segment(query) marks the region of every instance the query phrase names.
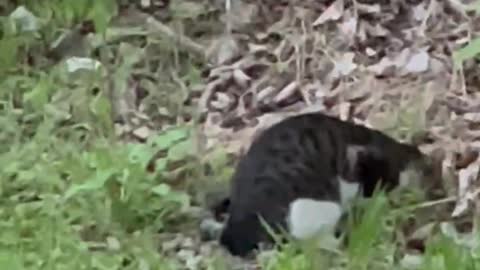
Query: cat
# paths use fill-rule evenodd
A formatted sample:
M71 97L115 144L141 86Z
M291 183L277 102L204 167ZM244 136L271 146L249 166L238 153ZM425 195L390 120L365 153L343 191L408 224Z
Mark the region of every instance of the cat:
M378 185L388 191L400 185L406 185L409 178L405 178L403 173L411 169L421 175L421 184L426 188L435 186L438 175L434 169L433 160L420 152L416 146L400 143L379 131L375 130L320 113L306 113L282 120L262 132L252 143L245 155L241 157L232 176L229 194L217 204L215 212L228 212L229 217L221 230L219 243L233 255L243 257L247 255L262 242L272 242L272 238L263 225L261 219L276 232L285 230L298 239L305 239L311 237L322 228L334 228L352 199L360 193L366 197L371 196Z

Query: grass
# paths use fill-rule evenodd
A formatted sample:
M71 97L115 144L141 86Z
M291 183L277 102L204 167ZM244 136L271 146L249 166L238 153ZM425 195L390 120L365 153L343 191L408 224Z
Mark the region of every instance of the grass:
M63 28L84 19L91 19L100 32L106 29L116 10L114 1L80 1L76 4L58 0L42 1L21 1L40 18L41 28L34 33L23 32L5 15L0 16L0 158L0 265L4 269L184 269L177 260L159 250L158 234L182 229L177 224L193 222L188 210L196 200L188 180L202 178L201 168L205 162L210 163L219 178L227 177L232 168L225 168L225 157L220 154L206 161L197 157L190 126L176 123L152 137L145 143L122 143L114 135L107 89L103 83L106 79L101 72L76 76L69 74L59 65L45 65L43 55L32 55L37 64L29 65L27 59L30 54L52 42ZM401 231L400 226L413 212L390 211L392 207L384 195L380 194L367 202L363 212L349 221L350 234L347 246L335 252L317 250L308 245L289 244L267 257L257 258L263 269L275 270L330 269L404 269L399 262L404 250L397 238ZM200 80L198 64L179 52L166 49L166 53L151 61L162 59L161 66L156 66L156 73L162 80L161 91L155 91L148 103L155 108L166 97L172 96L172 105L164 105L177 114L190 110L181 104L182 98L171 94L179 79L189 83ZM479 264L477 249L466 248L440 232L427 240L427 248L417 269L425 270L476 269ZM120 81L135 68L136 49L132 49L130 56L118 61L115 78ZM228 269L222 257L212 257L205 269ZM155 163L155 170L147 170L152 159L159 152L165 153ZM173 68L178 74L173 80L170 75ZM157 84L150 82L150 90L158 88ZM100 89L100 94L92 94L92 89Z

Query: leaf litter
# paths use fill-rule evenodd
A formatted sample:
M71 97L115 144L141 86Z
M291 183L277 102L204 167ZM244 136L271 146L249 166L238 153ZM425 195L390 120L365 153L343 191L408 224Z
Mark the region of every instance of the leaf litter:
M219 101L219 96L210 92L201 105L201 111L207 115L204 129L209 147L221 145L230 152L238 155L246 150L256 133L286 117L307 111L320 111L375 128L390 127L410 129L418 125L417 131L429 133L433 140L419 146L429 152L439 149L462 155L470 147L480 150L475 141L479 139L478 122L480 98L474 91L460 94L457 90L470 83L456 81L451 53L460 47L466 37L460 29L475 28L462 11L461 18L457 16L460 10L455 2L417 1L413 7L402 1L386 1L379 3L358 0L354 5L338 0L327 5L313 1L291 1L290 5L276 4L270 1L258 4L258 12L269 10L268 15L257 17L263 27L232 34L233 39L242 44L239 58L230 63L211 67L210 74L206 78L209 91L230 93L229 97L241 99L243 93L247 92L253 94L253 103L247 107L241 100L228 110L219 111L213 104ZM472 162L464 168L459 169L447 164L455 162L446 158L443 163L445 173L454 173L450 185L452 197L446 202L455 203L454 210L450 209L450 216L454 218L467 211L478 195L478 161ZM397 118L412 105L417 111L410 115L410 123L402 124ZM236 66L235 71L246 75L244 80L231 79L229 66ZM403 259L405 264L418 264L418 258L412 255ZM263 65L259 73L251 74L245 63L250 66ZM232 126L221 125L227 119L238 119ZM234 38L244 34L251 37L242 40ZM414 103L423 92L423 102ZM453 101L468 105L455 106ZM478 74L471 68L468 72ZM226 74L220 83L221 74ZM295 43L289 42L295 36Z

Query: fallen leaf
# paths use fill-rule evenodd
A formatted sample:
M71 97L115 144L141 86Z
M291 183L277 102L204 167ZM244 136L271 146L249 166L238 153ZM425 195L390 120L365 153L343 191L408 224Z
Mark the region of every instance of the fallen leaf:
M405 48L397 55L396 55L393 61L394 61L396 67L400 69L405 67L410 59L412 54L410 48Z
M464 114L463 117L466 121L476 123L480 123L480 112L469 112Z
M412 9L413 11L413 17L416 21L420 22L420 21L424 20L424 19L427 15L427 8L426 8L424 3L422 3L418 5L413 7Z
M422 226L419 228L414 232L412 234L409 238L412 239L417 239L425 241L432 235L432 233L436 227L436 223L432 222Z
M235 69L233 72L233 77L236 83L241 86L243 87L247 87L249 82L250 82L251 78L247 75L241 70L239 69Z
M339 27L340 29L343 33L344 34L352 38L352 40L355 36L356 31L357 29L358 21L356 17L351 17L343 22Z
M348 52L343 54L341 58L337 61L335 61L335 65L332 76L336 77L341 76L347 76L351 74L357 67L358 65L352 61L355 56L356 55L352 52Z
M224 110L228 108L232 105L234 101L228 96L230 95L221 92L217 92L216 94L215 92L215 99L211 101L211 104L213 108L220 110Z
M275 96L274 101L274 102L278 103L292 96L298 89L298 84L296 81L292 81L292 82L288 84Z
M276 89L272 86L267 86L267 87L263 89L258 92L257 97L258 101L263 101L261 102L267 103L269 99L273 97L276 91Z
M323 24L328 21L334 21L340 19L340 18L343 14L344 10L344 1L342 0L337 0L329 6L318 18L314 21L313 26L317 26Z
M372 4L374 5L365 4L357 2L356 5L356 7L360 14L361 13L378 13L381 11L381 7L380 4Z
M372 56L376 55L377 53L375 50L369 47L367 47L365 51L367 55L371 57Z
M220 65L230 61L239 55L240 49L235 39L230 35L224 35L224 36L214 41L211 46L208 50L207 55L211 62L217 65Z
M480 170L480 166L479 162L474 162L465 168L460 170L458 173L458 197L456 206L452 213L452 217L456 217L464 213L468 208L469 202L473 200L477 196L476 191L472 191L473 183L477 180L478 174Z
M367 23L362 23L362 24L365 29L364 31L369 35L375 37L385 37L389 35L390 33L391 32L380 24L375 24L377 25L373 26Z
M383 57L378 63L368 66L367 69L368 70L376 74L377 75L383 75L392 74L395 69L395 63L387 57Z
M221 77L213 81L209 82L203 91L198 102L198 109L200 113L205 113L209 111L209 105L213 96L218 88L225 84L226 79Z
M430 60L429 54L425 51L421 51L411 56L405 67L406 70L411 73L419 73L427 71L429 66L429 58Z
M246 3L243 1L231 1L232 3L230 12L227 12L224 17L224 21L228 24L228 27L232 30L238 31L249 25L258 15L258 6L255 4ZM229 1L227 0L226 3Z

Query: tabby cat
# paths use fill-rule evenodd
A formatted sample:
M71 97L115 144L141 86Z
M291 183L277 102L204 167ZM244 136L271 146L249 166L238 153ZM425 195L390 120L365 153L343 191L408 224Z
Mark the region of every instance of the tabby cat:
M288 118L275 124L267 129L254 140L246 154L239 161L232 177L229 195L217 205L216 211L228 211L229 217L221 232L220 243L233 255L246 256L262 242L271 242L271 236L265 229L260 217L273 229L287 230L294 238L301 239L309 238L324 227L335 227L350 200L359 193L366 197L371 196L377 184L387 190L406 183L407 178L402 177L407 170L413 169L422 175L420 183L426 188L434 184L437 177L431 158L423 154L414 146L398 142L379 131L319 113L308 113Z

